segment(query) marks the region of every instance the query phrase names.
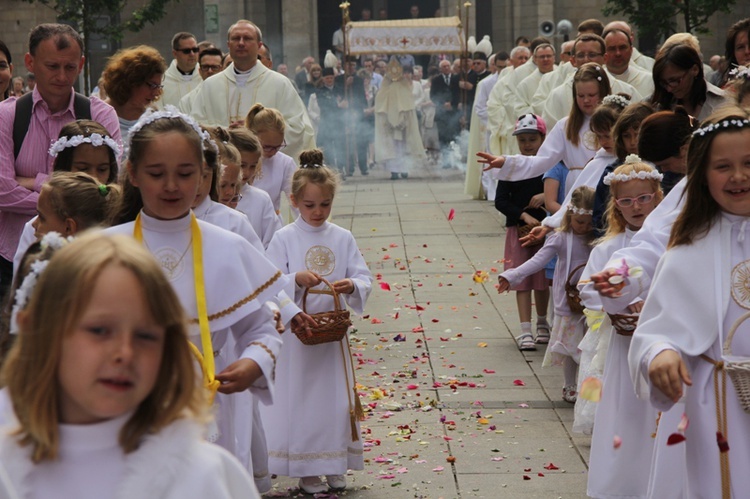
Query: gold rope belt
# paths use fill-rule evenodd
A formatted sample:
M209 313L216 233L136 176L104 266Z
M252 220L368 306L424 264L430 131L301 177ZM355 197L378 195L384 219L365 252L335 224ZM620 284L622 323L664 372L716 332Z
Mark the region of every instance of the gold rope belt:
M713 379L715 398L717 429L716 436L720 454L720 461L722 488L722 499L731 499L731 481L729 459L729 446L727 440L726 382L726 372L723 361L716 361L704 354L700 354L700 358L714 365L713 374Z

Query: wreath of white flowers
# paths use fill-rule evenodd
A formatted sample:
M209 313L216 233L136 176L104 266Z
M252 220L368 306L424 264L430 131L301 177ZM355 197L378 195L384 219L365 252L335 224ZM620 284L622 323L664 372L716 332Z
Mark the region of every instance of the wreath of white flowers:
M742 78L746 79L750 79L750 66L737 66L729 71L729 74L732 78L737 79Z
M649 171L632 171L627 174L615 174L614 172L610 173L604 177L603 182L606 185L611 185L612 182L619 182L617 183L627 182L633 180L658 180L660 183L664 176L656 170L653 169ZM637 154L631 154L626 157L623 164L627 165L628 164L643 163L643 160Z
M17 334L19 330L17 319L18 313L26 307L32 295L40 275L47 267L49 260L37 260L31 264L29 273L24 278L21 284L16 290L14 294L14 303L11 314L10 329L11 334ZM49 232L42 238L41 242L42 252L49 248L58 250L68 243L73 238L65 238L57 232Z
M606 96L602 99L602 104L608 104L612 103L617 105L623 108L628 106L631 102L631 101L620 95L615 94L611 94Z
M582 208L575 207L573 204L568 204L566 209L570 212L575 215L593 215L593 210L589 210Z
M207 131L204 131L196 121L190 116L180 112L178 108L172 105L166 105L164 109L160 110L149 108L129 130L128 141L126 147L126 152L130 150L133 138L143 127L161 119L180 119L194 129L201 139L201 149L205 151L205 144L207 141L215 152L219 152L218 146Z
M102 135L98 133L94 133L89 136L77 135L70 137L60 137L57 141L53 142L48 152L50 156L55 157L66 148L74 148L84 143L88 143L95 147L99 147L105 145L111 148L115 154L115 158L119 158L122 150L119 144L108 135Z
M725 120L702 127L698 129L693 132L693 136L700 136L702 137L709 133L713 132L720 129L737 128L742 128L746 126L750 126L750 120L746 119L731 119L729 120Z

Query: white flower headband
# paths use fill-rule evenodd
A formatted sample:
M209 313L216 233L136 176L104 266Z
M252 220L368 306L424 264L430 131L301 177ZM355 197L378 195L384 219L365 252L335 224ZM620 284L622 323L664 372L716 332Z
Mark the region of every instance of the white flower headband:
M572 204L568 204L567 207L567 211L568 211L575 215L593 215L593 210L589 210L581 208L576 207Z
M746 79L750 79L750 66L737 66L729 71L729 74L732 78L737 79L742 78Z
M750 120L746 119L732 119L730 120L725 120L702 127L693 132L693 136L703 136L707 134L723 128L742 128L745 126L750 126Z
M205 142L208 142L214 150L218 153L218 147L214 140L210 137L209 133L203 130L195 120L190 116L180 112L177 107L167 104L163 110L156 110L149 108L129 130L128 140L126 151L130 150L132 143L132 139L143 127L161 119L180 119L186 123L194 129L201 139L201 149L205 150Z
M25 308L33 292L39 277L46 268L50 260L37 260L31 264L29 273L24 278L21 284L16 290L14 294L14 304L12 310L10 328L11 334L17 334L19 331L17 320L18 313ZM49 232L42 238L41 243L42 252L48 248L59 250L73 238L65 238L56 232Z
M98 133L94 133L89 136L77 135L70 137L61 137L51 145L49 152L50 156L55 157L66 148L74 148L84 143L88 143L95 147L99 147L105 145L111 148L114 152L116 158L119 158L121 151L120 145L108 135L102 135Z
M611 94L606 96L602 99L602 104L608 104L612 103L617 105L623 108L628 106L631 101L622 96L617 94Z
M615 174L613 171L604 177L603 182L606 185L611 185L612 182L616 182L620 183L635 180L648 180L652 179L661 182L663 175L653 168L651 171L638 171L640 172L632 171L627 174ZM630 154L625 159L623 164L627 165L628 164L643 163L643 160L637 154Z

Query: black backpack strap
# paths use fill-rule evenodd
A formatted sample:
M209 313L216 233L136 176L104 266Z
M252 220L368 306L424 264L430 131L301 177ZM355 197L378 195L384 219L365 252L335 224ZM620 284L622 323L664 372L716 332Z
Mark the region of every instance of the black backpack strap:
M91 119L91 102L88 98L81 94L75 92L74 103L74 112L76 119Z
M16 109L13 130L14 158L17 158L30 125L33 105L32 91L16 100ZM91 103L88 98L76 92L74 98L74 112L76 119L91 119Z
M29 127L31 119L33 103L32 93L30 92L15 100L15 107L16 105L13 129L14 158L17 158Z

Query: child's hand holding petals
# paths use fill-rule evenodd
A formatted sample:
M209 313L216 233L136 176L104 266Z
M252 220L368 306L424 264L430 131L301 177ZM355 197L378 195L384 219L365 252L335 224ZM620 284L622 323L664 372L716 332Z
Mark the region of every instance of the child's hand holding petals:
M311 327L317 327L317 324L313 318L309 315L303 312L300 312L294 316L291 320L291 329L293 333L298 334L305 334L308 338L313 336Z
M501 276L498 276L498 293L502 293L510 289L510 285L509 281L505 278Z
M352 280L348 278L341 280L332 283L335 292L339 294L350 294L354 292L355 288Z
M616 286L610 283L610 278L619 275L615 269L610 268L600 272L592 274L590 278L593 283L594 281L594 286L601 296L611 298L618 297L623 286L621 285Z

